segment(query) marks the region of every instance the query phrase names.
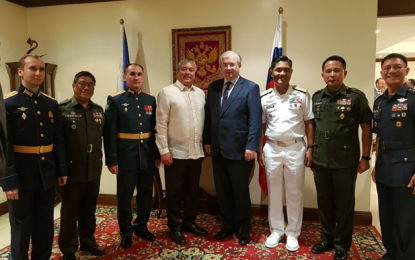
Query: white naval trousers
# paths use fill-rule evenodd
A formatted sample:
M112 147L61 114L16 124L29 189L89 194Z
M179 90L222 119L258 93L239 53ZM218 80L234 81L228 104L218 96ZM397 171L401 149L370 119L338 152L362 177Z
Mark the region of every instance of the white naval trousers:
M271 232L277 232L279 236L283 236L284 232L288 236L292 236L296 238L300 235L303 215L303 193L305 174L305 170L304 159L306 151L305 141L301 141L286 147L278 146L276 141L268 140L263 149L265 160L265 165L268 189L269 202L268 211L268 218ZM283 209L284 190L285 192L288 225L285 228Z

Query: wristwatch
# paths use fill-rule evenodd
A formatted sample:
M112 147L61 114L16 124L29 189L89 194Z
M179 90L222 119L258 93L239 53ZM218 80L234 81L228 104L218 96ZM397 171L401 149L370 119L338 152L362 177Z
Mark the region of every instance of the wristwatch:
M366 159L364 160L370 161L371 159L371 157L367 156L362 156L362 159Z

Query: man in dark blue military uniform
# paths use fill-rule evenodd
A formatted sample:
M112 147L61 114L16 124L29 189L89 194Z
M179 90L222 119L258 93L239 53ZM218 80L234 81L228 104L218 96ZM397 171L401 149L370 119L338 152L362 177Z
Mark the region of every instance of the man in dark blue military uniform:
M377 136L377 154L376 165L372 173L372 178L376 181L379 204L379 213L383 244L387 251L382 260L411 260L415 258L415 228L414 224L415 214L415 139L414 135L415 129L415 90L409 87L404 80L410 70L407 66L407 60L405 56L396 53L386 56L381 63L381 74L387 85L387 89L384 94L377 98L374 104L374 117L373 128Z
M350 88L344 85L343 81L347 74L345 60L338 56L331 56L324 61L322 67L322 76L327 86L319 91L315 92L312 98L313 104L313 111L315 118L315 146L313 156L314 170L314 177L316 188L320 222L322 227L321 236L321 241L311 248L311 253L320 254L336 248L334 260L344 260L348 258L348 251L351 246L354 222L355 192L355 184L358 173L362 173L369 169L370 152L372 139L371 128L372 113L366 97L363 92L355 88ZM360 159L360 147L358 134L359 124L362 130L362 156Z
M104 112L102 107L92 101L91 98L94 93L96 81L94 76L90 72L82 71L75 75L72 86L74 94L72 98L67 99L59 104L64 132L66 152L66 156L68 168L68 183L60 189L62 198L61 215L61 223L59 235L59 247L63 254L62 260L69 260L76 259L75 254L78 248L78 233L80 242L80 250L89 252L93 255L101 256L105 255L105 250L97 244L94 236L96 223L95 217L96 205L99 193L101 172L102 168L102 137L104 122Z
M155 97L140 90L144 79L142 66L138 64L130 64L124 68L124 80L128 88L108 97L105 114L107 121L104 128L104 141L106 164L110 172L117 175L117 201L118 221L122 238L121 246L127 249L132 246L132 233L148 241L155 241L155 236L148 231L147 224L150 215L153 187L153 182L155 167L160 165L160 157L155 142L155 128L156 102ZM137 205L137 217L132 225L132 218L131 201L135 188L137 189L136 201Z
M22 84L19 89L5 96L8 143L8 162L5 176L0 179L0 183L7 196L10 216L11 234L11 252L13 260L28 259L29 241L32 240L32 248L31 259L50 259L54 234L53 213L56 182L59 178L59 185L63 186L66 182L66 172L65 151L59 110L57 101L43 93L39 90L39 86L43 81L45 74L45 64L38 56L26 55L19 60L18 74L21 78Z

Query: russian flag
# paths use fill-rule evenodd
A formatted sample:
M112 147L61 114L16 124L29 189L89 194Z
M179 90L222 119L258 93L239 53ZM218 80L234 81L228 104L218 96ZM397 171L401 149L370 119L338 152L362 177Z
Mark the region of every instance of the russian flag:
M271 54L268 71L267 81L266 85L266 89L273 88L275 87L275 83L272 78L270 73L271 65L272 60L282 55L282 17L283 9L281 6L279 9L279 14L276 31L275 32L273 44ZM265 168L261 167L259 169L259 184L261 188L265 195L268 195L267 181L266 176ZM265 136L264 138L262 146L263 147L268 139Z
M117 85L117 91L126 90L127 88L126 83L123 79L124 71L123 71L125 66L129 64L130 64L128 46L127 39L124 26L124 22L121 18L120 24L121 44L121 54L120 58L119 69Z

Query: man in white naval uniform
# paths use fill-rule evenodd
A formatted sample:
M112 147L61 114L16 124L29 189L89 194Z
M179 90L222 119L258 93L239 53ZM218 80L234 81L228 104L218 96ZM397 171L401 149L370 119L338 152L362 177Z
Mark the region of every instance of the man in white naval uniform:
M258 159L259 164L266 169L269 200L268 216L271 234L266 241L265 246L269 248L276 247L282 236L286 233L286 250L295 251L299 248L298 237L301 231L303 212L303 197L302 192L304 184L304 178L305 166L310 167L312 163L312 158L314 143L314 128L311 98L307 89L289 85L292 73L292 61L285 56L280 56L272 61L270 72L276 87L268 90L261 94L261 101L263 110L261 144L265 135L268 139L263 149L260 148ZM285 228L283 209L283 194L285 190L288 224ZM305 144L303 136L307 136L308 145Z

